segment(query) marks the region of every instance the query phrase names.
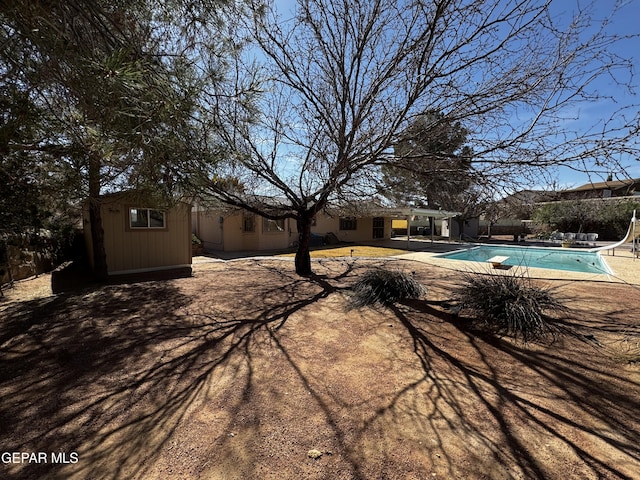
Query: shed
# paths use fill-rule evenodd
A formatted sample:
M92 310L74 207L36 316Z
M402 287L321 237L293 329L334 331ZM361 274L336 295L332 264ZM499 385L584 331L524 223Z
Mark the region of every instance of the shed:
M104 236L108 276L159 271L169 271L181 275L190 275L192 259L191 232L191 204L180 202L169 208L160 208L147 201L142 201L140 196L129 191L104 195L101 199L101 213ZM93 269L93 254L88 201L83 208L83 223L85 240L90 265Z

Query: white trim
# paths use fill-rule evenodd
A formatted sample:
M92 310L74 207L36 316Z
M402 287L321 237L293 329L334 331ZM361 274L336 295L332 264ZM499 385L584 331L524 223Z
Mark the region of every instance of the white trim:
M159 271L175 269L181 268L185 268L187 267L192 268L192 264L183 264L179 265L175 265L156 267L142 268L138 269L122 270L111 272L108 273L109 276L114 275L141 273Z
M462 214L459 212L451 211L417 208L381 208L373 211L372 214L377 214L374 216L395 216L399 217L416 216L440 218L446 218L455 217Z

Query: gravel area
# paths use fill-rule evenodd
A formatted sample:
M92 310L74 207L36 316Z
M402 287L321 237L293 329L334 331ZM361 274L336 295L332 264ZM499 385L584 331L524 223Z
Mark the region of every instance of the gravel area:
M292 261L267 258L194 262L194 276L187 278L91 287L53 296L48 275L17 283L0 302L0 452L0 478L13 479L433 479L636 479L640 470L640 368L636 357L640 344L640 304L637 281L631 281L640 263L616 253L615 278L540 279L567 303L571 313L559 320L571 333L546 342L525 344L472 330L469 320L455 316L447 305L461 275L456 268L429 259L426 253L382 259L343 258L314 261L314 275L308 279L295 276ZM381 265L411 273L429 290L426 298L396 306L347 311L346 301L350 285L368 268ZM43 453L18 462L3 452ZM632 273L620 274L625 265Z

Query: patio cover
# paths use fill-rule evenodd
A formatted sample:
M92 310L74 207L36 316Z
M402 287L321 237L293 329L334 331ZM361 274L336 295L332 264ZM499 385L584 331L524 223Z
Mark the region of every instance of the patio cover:
M415 216L438 218L438 219L447 218L452 218L461 215L461 212L420 208L406 207L401 207L399 208L381 208L376 210L375 213L381 216L388 216L398 218L406 218L407 222L407 246L409 245L410 239L410 225L412 218L417 217ZM431 229L431 240L433 243L433 229Z
M402 217L412 217L417 216L439 218L452 218L461 215L461 212L450 211L420 208L406 207L399 208L379 208L375 213L381 216Z

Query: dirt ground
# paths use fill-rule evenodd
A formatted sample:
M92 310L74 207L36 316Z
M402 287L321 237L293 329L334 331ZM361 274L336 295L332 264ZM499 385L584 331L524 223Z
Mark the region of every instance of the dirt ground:
M459 275L448 269L400 259L363 260L355 258L314 261L314 277L296 277L291 260L243 260L197 264L192 278L104 286L53 296L48 288L48 275L20 283L0 300L0 479L425 479L607 479L640 478L640 365L628 359L640 346L640 298L637 286L599 282L546 281L572 310L565 322L575 333L549 342L526 345L471 330L467 319L455 317L446 308ZM413 274L428 290L427 298L388 308L346 311L348 288L368 266L381 264Z

